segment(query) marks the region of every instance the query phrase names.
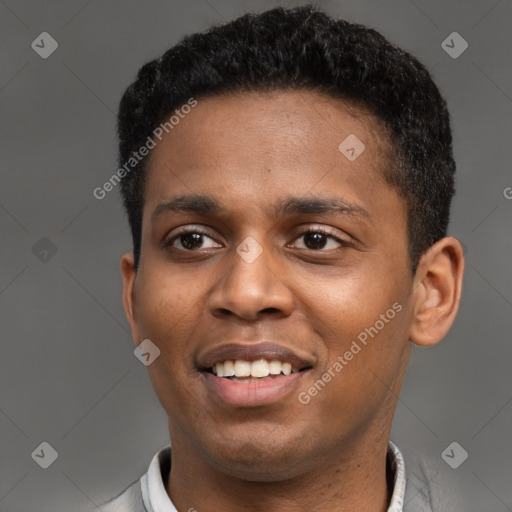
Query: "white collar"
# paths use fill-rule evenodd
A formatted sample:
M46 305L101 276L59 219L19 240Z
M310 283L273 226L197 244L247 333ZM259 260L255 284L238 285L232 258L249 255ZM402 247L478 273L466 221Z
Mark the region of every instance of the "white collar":
M143 502L147 512L178 512L168 495L165 488L162 473L168 474L171 457L171 447L167 446L156 453L151 462L148 471L140 478ZM404 460L402 454L396 445L389 441L388 445L390 454L393 458L393 464L395 471L393 492L390 504L387 512L403 512L403 507L406 481Z
M403 512L404 500L406 483L405 466L403 455L395 444L389 441L388 446L392 455L394 458L394 467L395 471L394 476L394 487L389 507L387 512Z

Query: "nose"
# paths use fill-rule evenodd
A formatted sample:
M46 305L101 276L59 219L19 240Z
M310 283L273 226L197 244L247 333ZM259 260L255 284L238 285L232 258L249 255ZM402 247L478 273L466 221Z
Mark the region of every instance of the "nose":
M251 321L257 320L266 315L272 315L274 319L291 315L294 305L293 295L291 289L282 281L282 275L275 260L272 256L270 249L259 246L262 250L259 255L246 258L243 252L233 252L227 260L222 273L208 299L208 305L212 315L218 318L234 315L244 320ZM256 250L252 246L251 251Z

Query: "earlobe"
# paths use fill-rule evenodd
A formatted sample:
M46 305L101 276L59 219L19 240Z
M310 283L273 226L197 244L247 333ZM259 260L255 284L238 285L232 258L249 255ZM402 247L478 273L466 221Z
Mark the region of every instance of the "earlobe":
M452 325L459 307L464 267L464 258L461 244L454 237L445 237L434 244L422 257L415 277L414 302L413 316L409 338L414 343L421 346L431 346L437 344L446 334Z
M136 319L135 310L134 289L136 274L134 261L134 257L132 253L127 253L122 256L120 264L120 268L123 285L122 299L126 317L129 323L134 341L138 343L140 340Z

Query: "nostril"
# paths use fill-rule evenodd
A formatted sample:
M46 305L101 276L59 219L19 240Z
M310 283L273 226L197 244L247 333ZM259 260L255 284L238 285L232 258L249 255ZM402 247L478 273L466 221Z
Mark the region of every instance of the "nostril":
M266 308L262 310L261 309L261 313L272 313L279 312L279 309L274 307L268 307L270 308Z

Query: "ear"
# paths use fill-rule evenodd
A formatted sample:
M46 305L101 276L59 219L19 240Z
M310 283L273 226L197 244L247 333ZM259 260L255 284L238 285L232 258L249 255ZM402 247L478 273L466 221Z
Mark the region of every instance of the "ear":
M133 339L137 345L140 341L139 331L136 321L135 312L134 286L137 273L135 267L133 253L127 253L122 256L120 264L120 268L123 284L122 299L126 317L129 323L131 330Z
M409 338L412 342L420 346L431 346L437 344L446 334L452 325L459 307L464 269L464 258L462 246L459 241L452 237L445 237L434 244L422 257L418 266L415 278L413 306L414 307L413 316Z

